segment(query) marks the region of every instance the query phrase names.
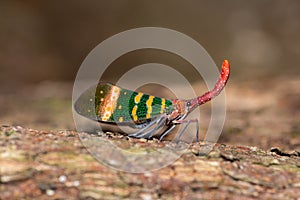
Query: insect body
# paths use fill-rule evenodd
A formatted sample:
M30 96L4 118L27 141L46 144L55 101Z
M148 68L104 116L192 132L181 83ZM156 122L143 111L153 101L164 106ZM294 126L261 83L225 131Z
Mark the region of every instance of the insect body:
M165 136L179 124L185 124L185 126L178 138L179 139L190 123L196 123L196 136L198 142L198 119L193 119L185 120L186 116L196 108L196 107L209 101L219 94L225 86L230 74L230 66L228 61L224 59L222 66L222 71L219 79L215 85L214 89L196 98L189 100L174 99L172 100L129 90L107 83L99 83L96 88L90 89L84 92L75 103L75 110L81 115L93 120L98 121L103 123L107 123L130 126L136 129L136 131L128 136L140 138L150 138L156 134L159 130L164 129L160 137L160 140Z

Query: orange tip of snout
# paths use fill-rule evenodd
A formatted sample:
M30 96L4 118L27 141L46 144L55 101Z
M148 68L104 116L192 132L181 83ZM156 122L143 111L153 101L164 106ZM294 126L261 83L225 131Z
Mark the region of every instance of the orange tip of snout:
M229 61L225 59L223 62L222 67L223 68L228 68L229 70L230 66Z

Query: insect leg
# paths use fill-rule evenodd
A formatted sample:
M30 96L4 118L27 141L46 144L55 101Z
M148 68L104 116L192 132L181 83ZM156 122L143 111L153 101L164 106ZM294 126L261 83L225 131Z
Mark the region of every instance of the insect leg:
M158 122L153 128L146 132L138 136L140 138L151 138L153 135L157 130L165 125L165 120L162 120ZM165 119L164 117L163 119Z
M157 121L161 118L156 118L153 120L148 124L147 125L136 132L128 135L128 136L132 137L136 137L146 130L154 124L158 122Z
M160 141L171 131L175 128L176 125L174 123L173 125L168 127L163 133L160 137L159 140Z
M148 138L152 136L154 132L163 126L165 122L165 116L162 116L158 117L153 120L143 128L138 131L135 133L129 135L130 137L145 138L148 136ZM147 132L143 132L145 131L150 127L154 125L156 123L158 124L156 125L148 131Z
M196 123L196 142L199 142L199 138L198 134L199 130L199 123L197 119L192 119L188 120L177 120L172 122L175 122L177 124L181 124L186 123L185 127L184 128L180 133L176 140L176 142L178 142L182 136L183 134L186 130L189 124L192 122Z

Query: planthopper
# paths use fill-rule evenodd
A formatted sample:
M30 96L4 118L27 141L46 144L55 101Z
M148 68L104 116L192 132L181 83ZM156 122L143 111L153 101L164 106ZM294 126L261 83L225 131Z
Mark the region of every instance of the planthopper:
M188 100L178 99L168 99L125 89L109 83L101 83L85 91L75 102L74 108L77 113L92 120L98 121L101 125L105 124L114 126L131 127L134 131L126 134L132 137L141 138L150 138L160 133L160 141L178 125L184 124L184 127L177 138L178 141L190 123L196 123L196 139L198 142L198 135L199 123L197 119L186 119L187 116L197 107L211 100L219 94L225 86L229 78L230 70L230 65L228 60L223 60L222 69L220 76L213 89L196 98Z

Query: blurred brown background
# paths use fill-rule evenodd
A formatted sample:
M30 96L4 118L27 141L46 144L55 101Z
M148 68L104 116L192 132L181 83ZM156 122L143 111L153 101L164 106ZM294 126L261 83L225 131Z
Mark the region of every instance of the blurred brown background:
M175 0L156 2L136 0L124 1L80 1L76 0L68 1L13 1L1 1L0 6L1 19L0 24L0 42L1 46L0 63L1 70L0 79L1 89L11 86L19 88L21 83L38 83L47 80L72 81L81 63L90 50L102 41L115 34L128 29L146 26L165 27L179 31L188 35L202 44L218 65L224 58L228 58L232 61L234 77L231 78L256 79L248 75L272 77L269 75L292 75L300 73L299 63L300 59L300 2L296 0L276 1L278 0L232 1L180 1Z
M107 38L122 31L134 28L151 26L170 28L181 32L193 38L203 46L219 66L223 59L230 59L232 66L232 75L228 91L231 96L229 100L229 109L235 110L246 108L246 113L239 113L238 118L247 116L258 115L252 112L265 108L272 97L285 100L284 96L277 97L276 95L291 88L282 87L275 91L273 83L282 84L290 80L286 87L292 87L292 93L282 94L291 96L293 101L288 103L294 111L299 107L297 89L300 71L300 1L294 0L262 0L242 1L238 0L214 1L190 0L192 1L166 0L157 2L141 0L119 1L90 1L69 0L64 1L10 0L12 1L0 1L0 124L20 125L34 128L57 129L74 128L71 113L71 101L72 85L79 67L85 57L94 47ZM146 63L149 56L145 53L138 56L129 56L118 62L118 66L129 65L136 60ZM252 123L231 120L232 124L228 125L227 132L238 132L245 127L254 127ZM265 90L273 92L269 94L268 98L254 99L259 97L255 92L263 93ZM157 52L158 60L170 59L168 53L161 56ZM297 134L299 128L296 122L289 122ZM275 103L271 101L270 105L276 107L280 104L278 99ZM259 124L264 127L273 126L267 123ZM248 94L246 99L240 98ZM287 114L291 110L284 110Z

